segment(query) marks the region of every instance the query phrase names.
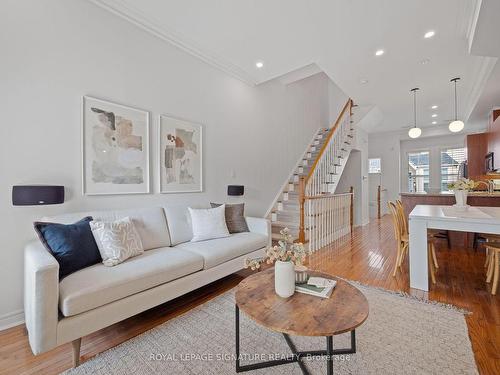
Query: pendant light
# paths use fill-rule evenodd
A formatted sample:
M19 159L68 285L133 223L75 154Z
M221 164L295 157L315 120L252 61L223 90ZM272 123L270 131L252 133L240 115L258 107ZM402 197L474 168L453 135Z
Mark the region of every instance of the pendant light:
M458 120L457 109L457 81L461 80L459 78L454 78L449 82L454 82L454 90L455 110L455 120L450 123L449 126L449 130L452 132L460 132L464 127L464 122L460 120Z
M418 126L417 128L417 119L416 100L416 94L419 89L420 88L414 88L409 92L413 92L414 96L414 127L410 129L409 128L408 134L410 138L417 138L421 135L422 131Z

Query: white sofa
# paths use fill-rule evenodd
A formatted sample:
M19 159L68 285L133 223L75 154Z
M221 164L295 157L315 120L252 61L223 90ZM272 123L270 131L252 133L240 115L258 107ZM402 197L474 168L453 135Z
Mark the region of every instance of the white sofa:
M266 219L246 217L250 232L233 234L229 237L199 242L190 242L192 235L189 213L186 206L170 206L129 210L76 213L41 219L48 222L73 223L86 216L91 216L95 219L112 220L128 216L134 219L145 249L144 253L113 267L107 267L100 263L71 274L60 281L58 277L59 266L56 260L38 240L28 244L25 249L24 291L25 318L31 347L34 354L42 353L62 344L73 342L74 366L79 364L79 350L82 337L165 302L240 270L246 257L263 256L265 248L271 244L270 224Z

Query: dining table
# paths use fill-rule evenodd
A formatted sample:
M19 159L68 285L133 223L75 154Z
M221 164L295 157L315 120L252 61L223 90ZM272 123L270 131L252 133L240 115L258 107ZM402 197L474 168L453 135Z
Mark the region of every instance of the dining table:
M434 205L416 205L409 215L409 256L410 288L419 289L425 291L429 291L428 271L428 249L427 230L432 229L469 232L493 234L500 234L500 207L465 206L465 207Z

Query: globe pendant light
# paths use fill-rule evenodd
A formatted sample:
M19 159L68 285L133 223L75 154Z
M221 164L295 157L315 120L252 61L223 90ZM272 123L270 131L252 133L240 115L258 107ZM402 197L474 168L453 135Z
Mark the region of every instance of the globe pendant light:
M414 127L410 129L409 128L408 134L410 138L417 138L421 135L422 131L418 126L417 128L417 120L416 101L416 94L419 89L420 88L415 88L411 90L410 90L414 95Z
M461 79L459 78L455 78L450 81L450 82L454 82L454 86L455 112L455 120L450 123L449 126L449 130L452 132L460 132L464 127L464 122L460 120L458 120L457 109L457 81Z

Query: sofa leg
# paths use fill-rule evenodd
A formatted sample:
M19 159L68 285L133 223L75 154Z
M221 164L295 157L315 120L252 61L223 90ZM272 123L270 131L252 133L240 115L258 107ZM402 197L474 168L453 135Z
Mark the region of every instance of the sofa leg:
M73 364L73 368L76 368L80 363L80 354L81 342L81 338L79 338L77 339L72 341L72 354Z

